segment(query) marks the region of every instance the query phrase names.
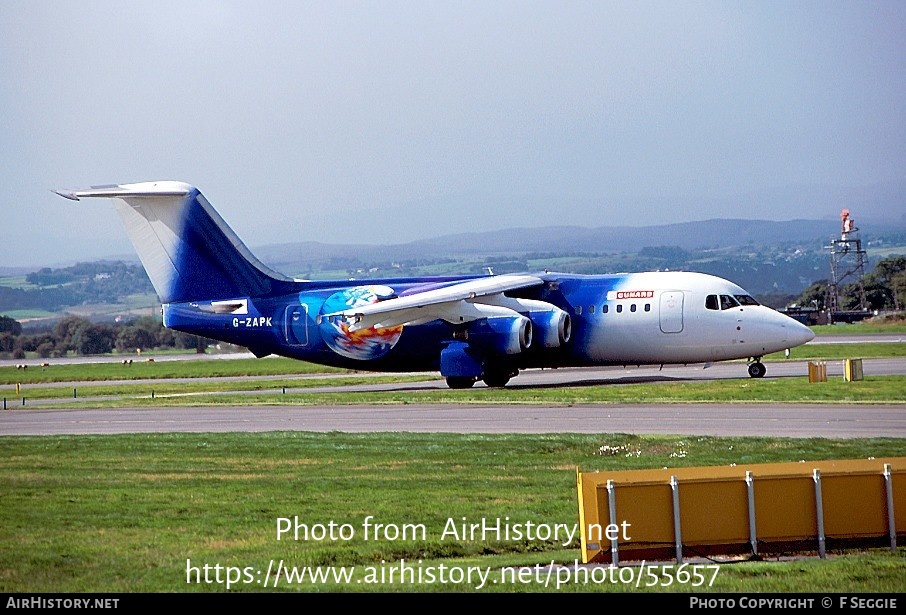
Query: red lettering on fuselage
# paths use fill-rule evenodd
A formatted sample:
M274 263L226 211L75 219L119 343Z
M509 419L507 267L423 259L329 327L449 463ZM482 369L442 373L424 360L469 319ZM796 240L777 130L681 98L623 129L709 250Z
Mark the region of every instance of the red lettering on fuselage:
M654 298L654 290L643 290L641 291L618 291L616 294L616 299L639 299Z

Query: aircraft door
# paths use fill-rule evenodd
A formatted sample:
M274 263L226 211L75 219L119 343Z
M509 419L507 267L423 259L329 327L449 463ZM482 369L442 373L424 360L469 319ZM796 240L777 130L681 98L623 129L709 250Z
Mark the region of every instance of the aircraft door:
M299 305L291 305L286 308L284 322L284 330L286 342L290 345L297 346L303 346L308 345L308 306L304 304Z
M682 291L666 291L661 293L660 298L660 314L659 318L661 331L665 333L677 333L682 332L684 326L683 321L683 306L684 296Z

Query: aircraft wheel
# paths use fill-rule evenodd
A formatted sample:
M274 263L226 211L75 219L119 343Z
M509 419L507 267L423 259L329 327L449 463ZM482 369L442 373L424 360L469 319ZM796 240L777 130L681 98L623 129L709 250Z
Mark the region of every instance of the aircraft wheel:
M748 365L748 373L750 377L755 378L761 378L765 375L767 370L763 364L759 361L755 361Z
M488 387L499 388L505 387L509 381L510 377L504 374L493 374L484 376L483 381Z
M507 371L502 371L492 370L485 373L482 379L485 384L489 387L498 388L505 387L506 385L514 374Z
M446 378L446 382L449 388L454 389L465 389L470 388L475 384L476 379L472 377L459 377L451 376Z

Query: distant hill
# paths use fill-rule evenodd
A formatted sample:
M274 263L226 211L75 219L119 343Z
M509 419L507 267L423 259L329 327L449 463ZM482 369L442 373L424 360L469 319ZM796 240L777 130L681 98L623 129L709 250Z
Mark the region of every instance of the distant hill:
M425 240L390 245L336 244L305 242L252 247L252 252L265 264L286 275L314 279L343 279L483 273L490 268L497 274L548 269L570 273L593 274L651 270L682 270L709 273L732 280L760 298L782 305L813 283L830 278L828 244L840 234L840 221L802 219L783 222L736 219L714 219L702 221L642 227L626 226L517 228L476 233L452 234ZM19 267L0 272L0 313L28 314L34 311L62 313L78 309L80 313L101 313L98 306L106 303L103 313L116 315L157 305L150 282L135 256L126 263L97 261L59 269L45 268L28 272ZM861 232L864 246L906 246L906 229L890 225L875 233Z
M327 244L316 242L305 242L259 246L253 249L256 256L273 268L288 273L334 260L345 260L353 257L363 261L420 259L441 257L490 256L542 253L584 252L600 254L612 254L638 251L645 247L676 246L689 251L747 246L827 242L840 231L840 222L825 220L796 220L782 222L734 219L715 219L703 221L641 227L603 226L592 228L576 226L560 226L536 228L515 228L488 232L456 234L399 244L383 245L353 244Z

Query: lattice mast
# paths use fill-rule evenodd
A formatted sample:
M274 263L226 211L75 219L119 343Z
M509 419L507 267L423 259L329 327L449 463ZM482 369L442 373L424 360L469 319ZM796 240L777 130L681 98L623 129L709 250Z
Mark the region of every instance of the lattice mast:
M864 285L864 273L866 257L866 252L862 248L861 238L848 209L844 209L841 213L841 234L840 239L833 239L830 246L825 246L830 249L831 273L831 282L827 289L826 306L831 313L840 311L841 295L847 284L855 284L855 295L858 301L858 310L867 310L867 303Z

